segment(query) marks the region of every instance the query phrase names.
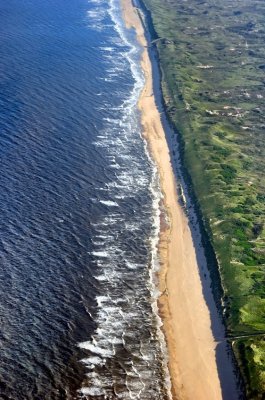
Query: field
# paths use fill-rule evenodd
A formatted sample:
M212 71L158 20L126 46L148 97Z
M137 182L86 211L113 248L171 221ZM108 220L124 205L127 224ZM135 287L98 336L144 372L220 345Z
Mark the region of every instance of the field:
M261 0L237 0L233 2L226 0L219 2L215 0L144 0L145 7L150 11L155 34L153 38L158 52L162 78L162 90L168 116L179 134L183 147L183 162L192 180L192 185L202 213L206 230L217 257L223 290L222 304L228 335L231 339L236 357L246 383L247 399L265 399L265 231L264 222L265 198L265 2Z

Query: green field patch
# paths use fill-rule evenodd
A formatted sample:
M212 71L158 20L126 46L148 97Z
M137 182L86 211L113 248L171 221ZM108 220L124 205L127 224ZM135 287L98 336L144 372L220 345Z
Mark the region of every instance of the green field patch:
M246 383L247 398L251 400L263 400L265 391L265 335L261 335L256 337L242 338L233 342L233 348L235 352L237 358Z
M162 75L162 90L168 117L178 133L181 144L181 154L184 167L191 178L192 187L202 214L206 231L215 251L218 261L224 293L225 312L228 331L232 334L264 330L265 299L265 230L264 226L265 204L265 88L264 84L265 58L265 4L259 0L234 2L227 0L218 3L212 0L181 2L170 0L143 0L151 11L155 30L160 40L156 43ZM242 342L239 346L235 345L237 358L244 367L244 373L252 398L262 398L261 385L264 373L259 360L263 360L264 349L256 338L256 342ZM251 347L253 343L258 347Z
M248 300L246 304L240 309L240 321L243 325L247 326L251 329L259 331L264 330L265 332L265 299L261 298L257 296L248 298Z

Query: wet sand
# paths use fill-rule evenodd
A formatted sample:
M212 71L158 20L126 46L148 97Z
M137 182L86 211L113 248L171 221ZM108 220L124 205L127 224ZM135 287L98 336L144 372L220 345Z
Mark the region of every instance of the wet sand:
M178 201L176 187L176 183L170 158L168 145L161 121L160 114L156 106L153 91L152 66L148 54L144 30L137 12L130 0L121 0L125 22L128 28L135 28L139 42L143 45L142 66L146 78L145 86L139 100L139 108L141 112L143 134L147 141L152 156L158 168L161 188L163 195L163 208L166 218L161 218L161 228L159 248L160 269L159 278L159 287L161 294L159 301L159 309L168 350L169 361L168 366L171 378L173 399L208 400L222 399L222 392L218 372L215 352L216 344L211 328L211 320L210 313L203 294L203 289L193 241L188 220Z

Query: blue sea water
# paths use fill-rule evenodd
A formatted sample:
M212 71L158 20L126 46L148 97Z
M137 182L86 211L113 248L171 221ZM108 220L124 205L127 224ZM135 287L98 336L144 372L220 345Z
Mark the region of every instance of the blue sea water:
M125 30L118 0L22 0L0 0L0 216L0 399L142 399L167 399L167 388L164 364L163 346L156 309L154 281L159 214L159 192L156 173L141 137L137 100L144 82L140 64L140 50L133 31Z

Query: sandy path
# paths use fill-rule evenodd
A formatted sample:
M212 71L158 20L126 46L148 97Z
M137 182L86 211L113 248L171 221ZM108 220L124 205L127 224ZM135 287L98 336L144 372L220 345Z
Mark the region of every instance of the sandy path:
M139 102L142 117L143 133L147 140L153 158L158 166L165 210L169 221L168 225L164 223L161 230L159 252L161 266L160 279L160 289L162 294L159 301L159 307L164 326L164 330L169 354L169 369L171 377L173 399L208 400L216 400L222 397L215 356L215 343L211 329L210 315L203 294L193 242L187 219L177 200L175 180L171 164L168 147L158 111L156 107L153 92L152 74L151 63L145 46L142 58L142 67L145 73L146 83ZM122 0L124 18L128 28L132 27L136 29L138 40L142 45L146 46L143 28L139 17L130 0Z

